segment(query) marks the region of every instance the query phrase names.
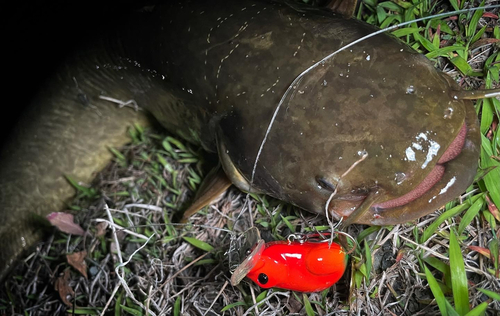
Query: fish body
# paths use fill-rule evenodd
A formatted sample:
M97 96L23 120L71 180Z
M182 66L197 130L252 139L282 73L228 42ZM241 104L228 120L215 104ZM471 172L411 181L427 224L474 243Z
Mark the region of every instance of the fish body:
M249 272L247 276L261 287L266 288L274 287L302 292L317 292L329 288L341 278L346 268L348 256L340 245L335 243L321 242L278 241L266 243L264 250L260 253L255 266Z
M347 19L327 11L291 8L287 4L246 1L186 1L181 4L173 3L142 12L113 31L99 32L67 58L41 88L26 111L1 155L0 182L0 224L2 276L23 250L32 245L42 234L35 218L63 208L74 193L64 175L87 183L111 158L107 145L115 147L126 142L125 131L128 124L149 121L144 112L118 108L101 97L135 101L165 128L210 152L218 153L224 171L231 182L243 190L264 193L318 214L325 214L325 208L335 218L347 218L365 203L367 211L357 215L354 222L376 225L402 223L429 213L464 191L473 179L477 166L479 134L475 112L471 102L452 97L459 87L446 75L436 70L426 58L388 34L377 35L339 52L306 73L304 71L333 52L372 32L375 28L359 21Z

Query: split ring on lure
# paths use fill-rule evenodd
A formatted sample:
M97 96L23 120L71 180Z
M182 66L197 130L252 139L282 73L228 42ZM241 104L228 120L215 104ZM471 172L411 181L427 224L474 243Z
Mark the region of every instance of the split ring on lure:
M324 290L336 283L342 276L346 268L348 255L341 245L327 240L307 239L291 240L289 237L289 241L277 241L266 243L260 239L252 252L233 273L231 280L233 286L237 284L246 276L263 288L269 288L274 287L302 292L316 292Z

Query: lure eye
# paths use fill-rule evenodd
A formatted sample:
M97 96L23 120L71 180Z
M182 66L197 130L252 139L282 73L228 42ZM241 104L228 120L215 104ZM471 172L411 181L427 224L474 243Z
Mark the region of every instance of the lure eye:
M316 180L319 188L324 189L330 191L335 191L335 185L334 185L325 179L321 177L316 177Z
M260 273L258 277L258 279L259 283L264 284L266 284L269 280L268 276L266 274L262 273Z

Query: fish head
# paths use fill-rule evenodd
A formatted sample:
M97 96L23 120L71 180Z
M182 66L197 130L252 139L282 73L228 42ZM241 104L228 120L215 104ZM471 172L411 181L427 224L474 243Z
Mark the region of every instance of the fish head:
M430 213L465 191L472 181L476 172L480 140L477 118L471 101L457 98L455 93L460 88L449 76L435 69L429 60L402 44L376 44L368 42L341 52L299 75L284 94L272 123L260 152L251 157L252 164L241 160L231 166L239 178L240 188L265 193L298 206L311 212L325 215L326 211L336 219L347 218L371 196L377 193L365 212L358 214L354 222L375 225L386 225L406 222Z

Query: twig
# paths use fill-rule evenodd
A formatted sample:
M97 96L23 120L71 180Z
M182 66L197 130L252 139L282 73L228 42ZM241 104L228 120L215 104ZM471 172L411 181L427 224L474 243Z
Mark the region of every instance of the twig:
M148 237L144 235L137 233L134 232L122 227L122 226L115 224L114 222L103 219L100 219L98 218L93 220L93 221L98 222L105 222L112 226L114 232L117 229L121 231L125 232L129 234L142 239L147 240L151 239L151 237Z
M247 310L242 316L245 316L249 314L253 309L257 309L258 305L268 301L269 300L273 297L278 295L282 295L288 298L289 298L289 292L274 292L272 293L262 300L256 303Z
M112 294L107 302L105 307L101 313L101 316L103 316L105 313L121 284L125 290L127 294L135 303L148 312L153 316L156 316L156 314L145 307L142 303L137 300L131 291L126 282L123 276L124 272L123 267L127 265L136 253L141 250L147 245L151 238L155 236L155 233L150 236L144 244L132 253L127 261L123 263L123 258L121 252L120 246L116 232L116 226L121 227L113 223L113 218L110 211L106 203L104 206L109 219L109 224L111 225L113 238L116 245L116 249L118 258L120 263L115 269L116 274L120 281L115 287Z
M216 301L221 295L223 291L224 291L228 284L228 281L226 280L220 291L219 291L217 295L214 299L212 303L209 307L205 312L203 315L203 316L207 315L207 314L212 308Z

